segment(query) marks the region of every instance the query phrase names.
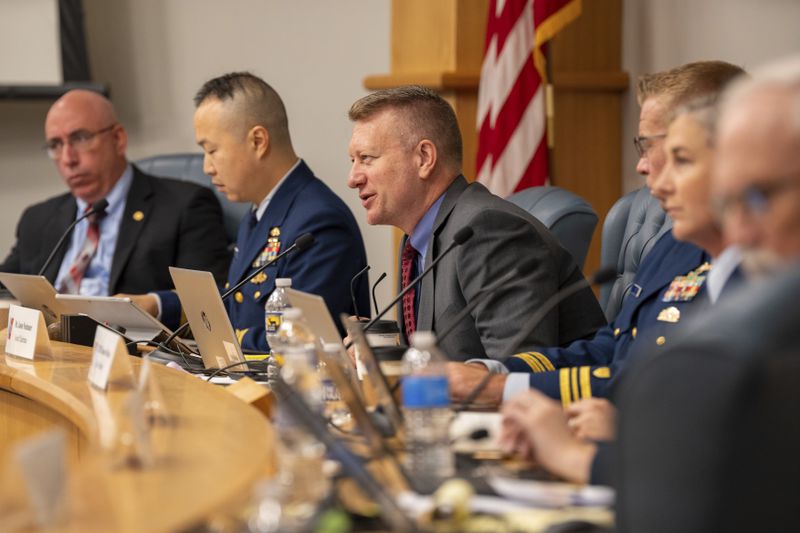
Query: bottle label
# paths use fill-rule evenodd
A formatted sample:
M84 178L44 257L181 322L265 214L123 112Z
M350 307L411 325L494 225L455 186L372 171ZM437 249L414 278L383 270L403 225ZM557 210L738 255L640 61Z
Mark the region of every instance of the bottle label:
M266 334L269 335L276 334L282 322L282 317L283 313L278 311L271 311L265 314L265 322Z
M402 379L402 389L403 407L411 409L449 407L449 400L448 381L446 376L416 375L406 376Z

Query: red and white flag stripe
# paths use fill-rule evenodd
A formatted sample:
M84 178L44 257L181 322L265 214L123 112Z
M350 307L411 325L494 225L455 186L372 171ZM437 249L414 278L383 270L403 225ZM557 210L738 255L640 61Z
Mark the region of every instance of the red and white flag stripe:
M580 0L490 0L485 47L478 98L477 121L479 136L477 159L477 180L487 186L494 193L504 197L524 188L545 184L548 175L545 105L545 89L541 74L534 64L534 50L544 42L543 37L550 37L580 12Z

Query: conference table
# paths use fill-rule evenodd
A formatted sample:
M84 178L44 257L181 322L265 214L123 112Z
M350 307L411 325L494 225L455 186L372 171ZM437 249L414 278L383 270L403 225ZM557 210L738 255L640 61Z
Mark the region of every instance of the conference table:
M57 428L66 434L66 460L68 475L68 496L65 514L52 531L174 531L186 529L243 507L248 502L255 484L273 472L273 436L271 428L259 411L222 388L207 383L192 375L159 365L151 365L152 374L162 393L165 419L151 428L152 465L143 467L118 458L119 442L115 443L113 427L116 421L118 430L132 386L113 382L105 392L91 387L87 378L91 362L91 348L52 341L53 356L38 356L32 361L5 354L5 335L0 344L0 475L9 475L10 452L28 439ZM24 503L24 488L5 482L0 489L0 522L4 518L2 512L15 507L15 498ZM142 359L130 357L135 375L141 367Z

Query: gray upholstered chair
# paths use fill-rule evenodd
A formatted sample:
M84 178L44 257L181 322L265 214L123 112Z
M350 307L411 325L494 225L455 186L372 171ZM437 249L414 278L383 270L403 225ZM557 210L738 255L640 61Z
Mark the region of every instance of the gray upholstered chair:
M609 211L603 224L601 254L601 265L617 267L617 280L600 288L600 304L610 322L617 315L623 298L629 289L641 262L656 242L666 231L670 231L672 223L646 186L625 195L616 202Z
M177 153L149 157L133 162L143 171L152 175L177 179L194 182L211 188L211 178L203 172L203 154L191 153ZM226 235L232 246L236 241L239 223L242 218L249 208L248 204L229 202L225 196L214 189L222 207Z
M582 268L584 264L593 233L598 221L598 216L590 204L576 194L556 186L543 186L526 189L510 196L508 200L529 212L545 225L553 234L564 248L569 251L578 265Z

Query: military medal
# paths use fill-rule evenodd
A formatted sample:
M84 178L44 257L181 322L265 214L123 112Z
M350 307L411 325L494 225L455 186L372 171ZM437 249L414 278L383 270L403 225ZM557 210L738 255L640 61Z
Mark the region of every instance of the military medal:
M711 267L707 262L684 276L678 276L674 278L661 300L666 303L671 302L687 302L693 300L698 293L704 282Z
M281 246L280 237L280 227L272 227L269 231L266 245L252 265L253 268L258 268L274 258L279 254Z

